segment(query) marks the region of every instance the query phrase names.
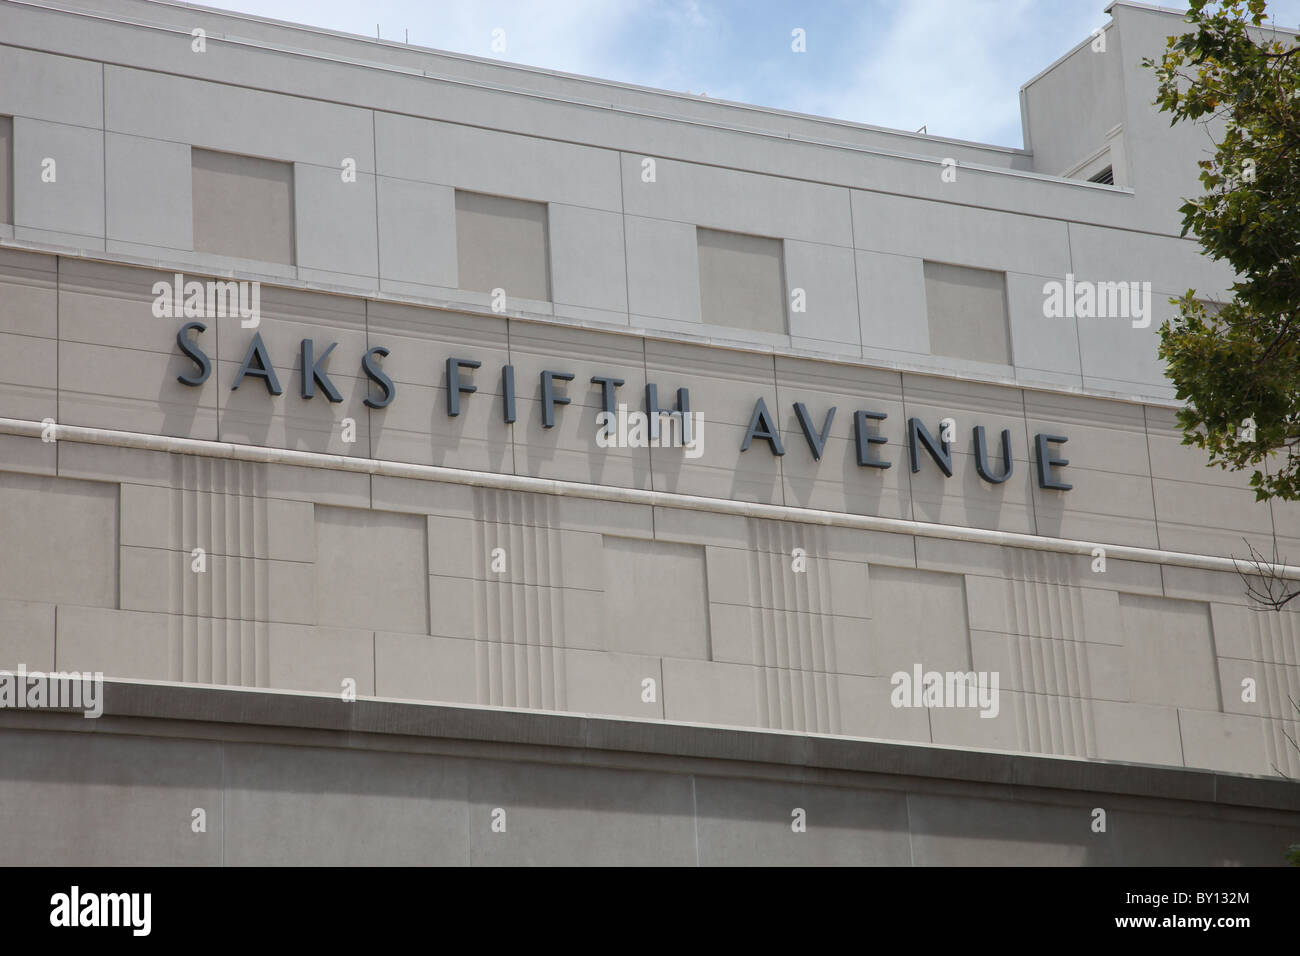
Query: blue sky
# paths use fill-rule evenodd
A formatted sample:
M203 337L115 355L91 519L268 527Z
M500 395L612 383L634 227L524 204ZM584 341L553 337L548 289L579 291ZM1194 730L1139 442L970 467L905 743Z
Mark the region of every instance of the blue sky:
M933 134L1016 147L1022 145L1018 92L1022 84L1109 20L1102 0L755 0L366 0L207 0L208 5L357 34L402 41L407 30L412 44L643 85L908 130L925 127ZM1268 7L1280 24L1300 25L1300 0L1276 0ZM806 53L791 52L791 32L797 27L806 31ZM504 30L505 51L492 51L493 30Z

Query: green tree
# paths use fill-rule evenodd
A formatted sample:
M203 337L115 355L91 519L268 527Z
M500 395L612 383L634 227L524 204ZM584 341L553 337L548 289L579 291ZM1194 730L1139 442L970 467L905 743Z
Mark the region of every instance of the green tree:
M1233 300L1211 313L1190 291L1178 301L1180 315L1162 325L1160 353L1184 407L1177 412L1185 443L1208 450L1210 463L1235 470L1254 468L1250 481L1258 499L1300 499L1300 99L1300 43L1267 30L1264 0L1190 0L1189 32L1169 39L1161 61L1143 60L1158 76L1157 106L1172 115L1171 125L1184 120L1202 124L1219 138L1212 158L1198 162L1204 193L1182 205L1183 235L1193 234L1211 259L1228 261L1240 279L1232 286Z
M1183 204L1183 235L1193 234L1211 259L1228 261L1239 277L1232 287L1233 299L1212 313L1188 291L1178 302L1180 315L1162 325L1160 353L1184 406L1177 412L1185 442L1208 450L1210 463L1235 470L1254 468L1250 481L1258 499L1300 499L1300 99L1300 43L1265 30L1265 0L1191 0L1187 19L1193 30L1169 39L1160 63L1143 60L1158 76L1157 106L1172 115L1171 124L1191 120L1220 135L1212 158L1198 162L1204 194ZM1277 609L1298 596L1251 547L1252 562L1268 586L1264 592L1250 585L1252 599ZM1299 842L1286 848L1286 860L1300 867Z

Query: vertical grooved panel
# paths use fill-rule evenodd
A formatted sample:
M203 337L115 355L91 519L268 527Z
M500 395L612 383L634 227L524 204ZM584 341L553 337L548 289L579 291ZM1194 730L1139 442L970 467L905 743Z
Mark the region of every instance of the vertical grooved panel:
M1009 656L1019 692L1015 694L1019 745L1028 752L1081 756L1095 755L1095 734L1090 696L1092 682L1077 588L1066 583L1062 556L1011 551L1009 576L1003 579L1004 603L1007 612Z
M267 621L269 534L263 470L260 464L177 455L173 457L170 518L171 536L168 552L173 658L170 672L178 681L246 686L269 686L269 655ZM192 571L193 549L205 550L206 571Z
M474 560L489 571L465 583L474 591L477 680L477 698L480 703L520 708L563 709L567 701L562 663L557 657L556 648L563 648L566 626L562 593L556 571L564 561L562 537L554 528L553 503L537 496L522 496L492 489L475 489L476 535ZM491 553L496 546L506 548L506 573L497 576L490 571Z
M746 556L751 613L755 690L760 719L766 727L821 733L837 733L840 725L838 689L836 680L834 647L824 616L830 613L829 583L825 569L817 564L824 551L822 531L785 522L750 519L747 525L748 545ZM807 571L799 573L792 572L793 549L798 546L807 552Z

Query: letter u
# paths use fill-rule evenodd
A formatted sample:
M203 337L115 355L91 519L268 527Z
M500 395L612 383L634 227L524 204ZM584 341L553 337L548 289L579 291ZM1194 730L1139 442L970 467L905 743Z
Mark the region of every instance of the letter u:
M980 478L992 484L999 484L1008 480L1013 475L1014 465L1011 449L1010 432L1007 428L1001 432L1001 455L1003 462L1003 471L1000 476L996 476L992 473L989 463L986 436L984 426L975 426L974 431L974 438L976 458L976 467Z

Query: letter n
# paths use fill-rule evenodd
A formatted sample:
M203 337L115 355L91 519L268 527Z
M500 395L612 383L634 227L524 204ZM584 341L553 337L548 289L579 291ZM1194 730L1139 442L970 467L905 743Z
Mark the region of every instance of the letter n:
M928 452L948 478L953 475L950 448L947 442L938 442L918 418L913 417L908 419L908 443L911 469L913 473L920 472L920 454L919 445L923 444Z

